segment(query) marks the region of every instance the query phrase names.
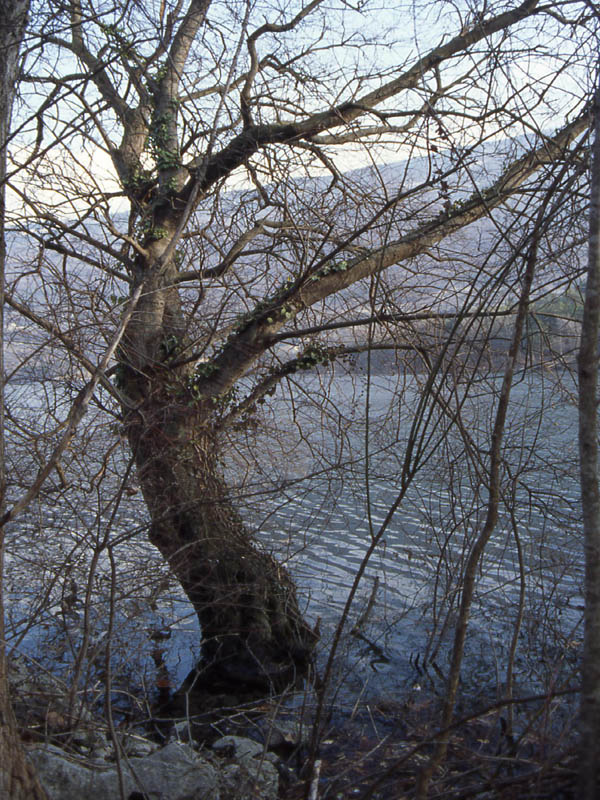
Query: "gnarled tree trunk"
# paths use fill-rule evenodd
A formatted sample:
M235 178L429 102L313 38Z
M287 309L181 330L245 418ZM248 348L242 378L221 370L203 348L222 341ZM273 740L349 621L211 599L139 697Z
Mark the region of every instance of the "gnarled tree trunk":
M136 384L134 395L145 398L128 417L128 436L136 462L142 490L151 514L150 539L166 559L197 612L202 631L202 657L196 684L214 692L225 691L239 694L280 690L306 674L316 638L304 620L298 606L294 585L287 571L267 552L260 549L231 502L220 465L218 437L210 411L212 404L197 401L183 385L176 392L166 378L155 375L152 380L129 371L129 388Z

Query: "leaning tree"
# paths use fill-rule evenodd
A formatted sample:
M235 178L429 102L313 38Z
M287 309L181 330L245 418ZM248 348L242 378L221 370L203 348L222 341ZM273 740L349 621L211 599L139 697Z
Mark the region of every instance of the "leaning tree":
M585 83L589 48L586 4L557 2L433 3L417 8L405 3L292 2L203 0L116 4L69 0L51 3L22 77L19 138L13 147L13 229L28 241L28 269L14 276L6 300L12 310L34 324L77 363L101 388L100 403L120 420L114 435L126 437L151 519L149 536L186 592L201 622L205 680L267 687L285 685L308 667L317 636L303 618L288 571L256 542L227 485L225 462L232 448L252 441L264 401L300 369L315 369L347 353L392 339L412 358L423 356L414 319L444 315L442 278L423 278L427 256L440 259L441 243L485 217L498 226L495 212L526 198L524 221L535 218L535 195L560 170L581 170L583 138L589 125ZM125 330L112 364L98 372L99 350ZM397 161L394 170L365 168Z

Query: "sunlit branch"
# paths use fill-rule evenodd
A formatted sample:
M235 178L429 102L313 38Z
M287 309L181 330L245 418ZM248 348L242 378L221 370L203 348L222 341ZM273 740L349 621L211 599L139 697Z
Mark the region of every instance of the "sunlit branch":
M542 147L528 153L510 165L498 179L486 190L476 193L447 211L441 212L431 220L420 225L399 239L374 250L366 257L359 257L333 269L328 267L343 248L338 248L315 264L312 273L252 318L241 330L237 331L214 360L217 369L214 376L206 380L204 387L209 394L220 394L236 381L266 348L272 339L289 321L290 317L363 278L421 254L450 235L487 215L513 195L530 176L542 167L564 157L570 144L589 127L590 118L587 110L577 120L569 124L552 139L544 143ZM359 229L350 239L358 238L363 229ZM372 227L374 218L364 228ZM392 200L389 207L398 201ZM285 307L286 313L280 314Z

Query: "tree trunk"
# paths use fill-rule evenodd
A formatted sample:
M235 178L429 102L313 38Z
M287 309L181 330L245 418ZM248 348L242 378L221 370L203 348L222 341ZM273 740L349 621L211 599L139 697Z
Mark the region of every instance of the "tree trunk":
M579 433L580 475L585 561L585 586L584 641L582 663L582 682L580 716L579 799L592 800L599 796L600 786L600 521L600 484L598 459L598 346L600 327L600 84L598 82L593 107L595 132L592 153L592 169L588 255L588 268L578 364L579 390Z
M138 261L137 283L142 280L144 290L120 347L120 383L124 398L123 413L141 487L151 515L150 539L166 559L198 615L202 632L202 657L196 684L216 693L264 693L281 690L308 672L316 637L301 616L292 579L270 554L260 549L232 505L221 469L217 428L220 396L193 389L194 367L184 359L178 365L178 355L190 351L179 294L175 288L176 268L172 260L177 225L168 215L160 219L161 237L149 235L144 254Z
M46 794L39 782L32 765L27 761L19 736L8 690L8 683L5 668L5 658L0 658L0 799L5 800L46 800Z
M6 479L4 449L4 288L6 254L5 231L5 187L7 171L7 145L9 136L13 98L19 70L19 50L25 31L29 10L29 0L14 0L2 6L3 18L0 24L0 50L2 54L0 61L0 514L5 510ZM0 799L5 800L44 800L46 795L25 755L19 736L10 698L6 667L3 594L4 526L0 526Z
M166 559L197 612L202 631L202 658L196 683L209 691L242 694L279 691L307 674L316 638L304 620L298 606L294 585L288 573L270 554L259 548L230 501L220 465L218 439L206 404L196 401L183 386L178 394L157 377L150 383L146 372L143 404L128 416L128 435L137 465L142 490L151 514L150 539ZM140 374L130 370L129 389L137 381L136 395L140 397Z

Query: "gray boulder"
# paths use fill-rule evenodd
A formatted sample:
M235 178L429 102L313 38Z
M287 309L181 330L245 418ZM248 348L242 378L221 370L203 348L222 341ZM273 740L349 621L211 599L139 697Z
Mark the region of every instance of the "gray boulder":
M123 759L121 763L123 786L125 797L138 793L150 800L220 800L219 777L215 767L187 746L174 742L143 758ZM98 765L91 767L84 762L71 758L61 749L51 745L30 749L29 756L51 800L81 800L90 792L95 800L114 800L120 796L119 779L116 766L106 767Z
M121 776L125 798L143 797L147 800L277 800L279 785L279 775L274 763L278 759L271 753L266 753L262 745L243 737L225 736L213 745L213 753L207 756L197 753L191 746L175 741L143 757L122 757L121 762ZM118 771L114 763L78 758L53 745L48 744L32 747L29 751L29 757L37 772L50 800L80 800L89 796L96 800L115 800L121 796Z

